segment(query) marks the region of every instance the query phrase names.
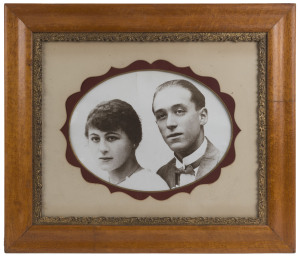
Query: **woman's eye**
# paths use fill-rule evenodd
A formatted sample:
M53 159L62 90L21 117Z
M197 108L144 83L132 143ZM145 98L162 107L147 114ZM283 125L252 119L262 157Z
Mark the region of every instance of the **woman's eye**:
M109 136L105 139L109 142L112 142L118 139L118 137L113 136Z
M100 139L99 137L91 137L91 141L92 141L96 143L97 143L101 140Z

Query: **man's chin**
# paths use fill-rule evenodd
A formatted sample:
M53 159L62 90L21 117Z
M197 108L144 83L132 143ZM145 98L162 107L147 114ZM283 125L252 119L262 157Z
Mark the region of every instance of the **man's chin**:
M176 153L179 153L186 150L186 146L184 144L180 143L172 143L174 144L169 144L170 149Z

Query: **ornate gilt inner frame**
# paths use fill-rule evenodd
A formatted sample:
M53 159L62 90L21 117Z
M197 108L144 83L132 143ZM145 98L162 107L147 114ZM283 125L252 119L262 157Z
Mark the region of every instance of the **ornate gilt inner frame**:
M88 5L20 5L10 4L5 6L5 95L6 105L5 118L6 122L5 207L5 248L7 252L293 252L295 248L295 66L295 5L180 5ZM258 41L259 74L258 79L258 119L259 187L258 215L256 219L242 218L118 218L43 217L41 213L41 132L41 50L42 42L53 41L139 41L143 42L168 41ZM178 14L183 19L174 19Z
M266 33L34 33L33 36L33 157L33 220L35 224L78 224L82 225L87 224L110 225L213 225L218 224L235 225L266 224L267 219L266 204L266 115L266 44L267 42ZM258 154L257 189L257 214L255 218L235 217L163 217L88 217L48 217L42 214L42 208L43 201L42 192L42 115L43 70L42 66L43 60L43 43L46 42L175 42L255 42L257 46L258 73L257 82L257 101L259 108L257 108L257 150Z

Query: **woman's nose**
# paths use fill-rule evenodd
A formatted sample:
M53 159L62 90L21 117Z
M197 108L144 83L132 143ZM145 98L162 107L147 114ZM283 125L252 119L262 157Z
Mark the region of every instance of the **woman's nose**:
M98 148L100 152L105 153L109 151L109 148L105 140L101 140L99 143L99 144Z

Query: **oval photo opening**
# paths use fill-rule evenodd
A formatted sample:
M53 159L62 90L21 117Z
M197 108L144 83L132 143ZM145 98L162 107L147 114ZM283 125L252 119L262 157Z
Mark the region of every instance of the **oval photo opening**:
M224 158L230 146L232 138L232 123L229 113L221 99L211 90L206 86L186 76L162 71L136 71L113 77L96 86L83 96L77 104L71 116L69 130L71 147L78 161L90 172L99 178L115 186L131 190L146 191L164 191L188 185L203 178L213 171Z

